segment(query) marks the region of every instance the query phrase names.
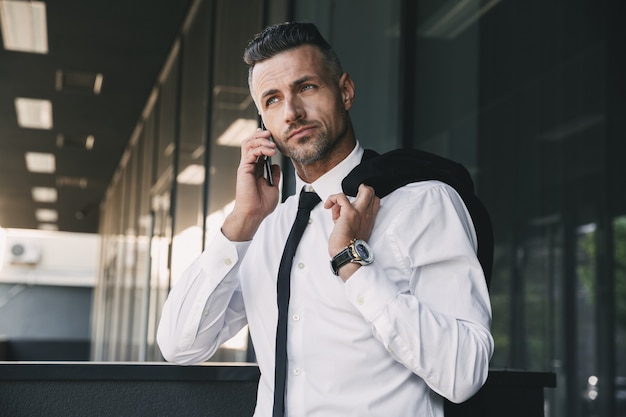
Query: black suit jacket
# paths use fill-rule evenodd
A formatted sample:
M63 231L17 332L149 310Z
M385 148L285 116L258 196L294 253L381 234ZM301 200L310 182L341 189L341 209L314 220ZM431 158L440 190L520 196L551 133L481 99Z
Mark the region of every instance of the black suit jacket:
M474 184L468 171L463 165L443 157L423 151L410 149L400 149L380 155L373 150L365 150L361 163L350 172L342 182L344 194L355 197L359 186L362 182L373 187L378 197L382 198L398 188L411 183L426 180L439 180L453 187L462 198L471 216L478 240L478 247L477 256L483 270L488 288L490 287L493 259L493 250L494 244L492 223L487 209L474 193Z

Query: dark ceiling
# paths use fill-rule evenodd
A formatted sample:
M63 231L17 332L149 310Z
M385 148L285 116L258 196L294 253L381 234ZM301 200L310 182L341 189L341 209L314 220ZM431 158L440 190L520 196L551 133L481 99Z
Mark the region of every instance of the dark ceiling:
M97 233L99 205L174 41L179 32L192 0L135 0L131 1L55 0L46 3L48 42L48 54L7 51L0 42L0 227L38 229L40 222L35 219L35 209L48 208L58 210L57 226L59 231ZM52 102L53 128L49 130L19 128L17 123L15 97L47 99ZM55 174L31 173L26 170L25 155L27 151L54 153L56 160ZM58 199L56 203L34 203L30 188L40 186L57 187ZM84 88L84 83L99 73L104 75L100 94L94 94L93 88ZM95 140L91 149L86 148L86 138L91 135Z

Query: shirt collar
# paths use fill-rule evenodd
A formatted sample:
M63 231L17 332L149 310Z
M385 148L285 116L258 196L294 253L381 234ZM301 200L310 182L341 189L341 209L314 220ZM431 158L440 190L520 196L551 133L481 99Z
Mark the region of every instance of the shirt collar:
M319 195L322 201L325 201L331 195L343 192L341 185L342 180L347 176L349 172L361 162L362 156L364 151L358 141L350 154L342 161L332 169L310 184L306 183L296 175L296 187L297 193L304 186L311 188Z

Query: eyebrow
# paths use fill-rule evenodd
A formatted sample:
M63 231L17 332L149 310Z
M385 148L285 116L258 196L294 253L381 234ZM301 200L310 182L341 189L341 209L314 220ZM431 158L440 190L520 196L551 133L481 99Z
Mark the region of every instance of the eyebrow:
M296 80L290 84L290 87L293 88L304 83L313 79L317 77L310 75L306 75Z
M308 81L319 78L315 76L311 75L305 75L288 84L290 85L288 86L292 89L307 82ZM265 97L273 95L279 92L279 90L277 89L269 89L262 93L261 98L262 99L266 98Z
M262 93L260 98L263 99L266 97L276 94L279 91L276 89L271 89Z

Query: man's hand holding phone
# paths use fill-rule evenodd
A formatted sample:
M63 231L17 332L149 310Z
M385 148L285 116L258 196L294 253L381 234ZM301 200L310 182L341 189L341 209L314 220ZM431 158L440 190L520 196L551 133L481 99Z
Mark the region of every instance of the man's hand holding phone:
M226 218L222 227L222 232L230 241L246 241L251 240L263 219L275 209L279 201L279 188L273 185L280 180L280 167L271 165L271 157L277 153L276 145L271 139L270 132L259 128L249 137L242 142L241 149L241 160L237 172L235 203L233 210ZM271 185L268 179L271 178Z

